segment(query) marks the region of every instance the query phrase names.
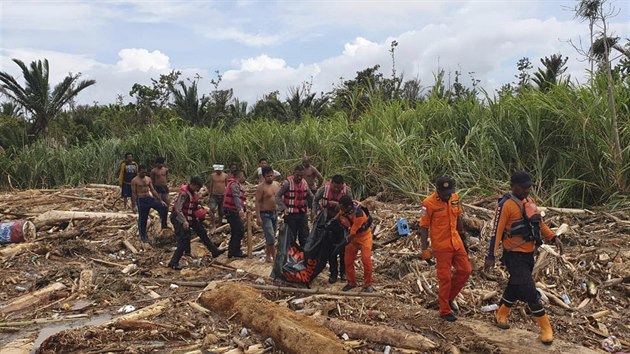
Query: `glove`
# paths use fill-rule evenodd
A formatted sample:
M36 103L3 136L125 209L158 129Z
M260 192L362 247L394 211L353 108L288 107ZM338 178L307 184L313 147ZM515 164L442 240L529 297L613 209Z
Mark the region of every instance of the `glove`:
M432 257L432 253L431 249L427 248L421 251L422 259L427 261L431 259Z

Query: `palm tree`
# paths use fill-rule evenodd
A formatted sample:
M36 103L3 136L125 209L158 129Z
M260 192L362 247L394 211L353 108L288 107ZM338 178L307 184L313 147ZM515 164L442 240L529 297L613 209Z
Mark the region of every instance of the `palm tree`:
M194 125L200 125L205 124L208 117L208 111L209 97L203 95L200 99L198 96L197 81L193 81L190 87L186 86L185 82L181 81L177 84L181 87L181 91L171 85L170 89L173 95L174 101L171 105L177 114L184 119Z
M88 80L78 81L81 74L67 76L51 90L49 82L49 65L47 59L34 61L30 64L30 70L22 60L12 59L22 70L26 86L21 86L14 77L5 72L0 72L0 91L6 95L12 100L23 107L31 116L32 120L28 133L36 138L47 133L47 128L50 122L62 111L63 107L87 87L95 84L96 80Z

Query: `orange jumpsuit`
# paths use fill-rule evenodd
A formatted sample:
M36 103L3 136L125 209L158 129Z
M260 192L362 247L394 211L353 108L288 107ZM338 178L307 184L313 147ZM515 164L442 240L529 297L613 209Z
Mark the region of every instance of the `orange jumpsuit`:
M428 229L432 247L436 260L436 266L439 288L439 299L440 315L445 315L452 312L450 305L467 281L472 271L472 268L460 236L457 230L457 221L462 212L459 196L454 192L448 202L441 201L436 191L422 202L423 212L420 221L420 227ZM454 266L455 274L451 273Z
M364 286L372 286L372 269L371 252L373 243L371 227L364 230L360 230L364 223L368 221L368 217L363 211L358 203L354 203L353 210L346 214L342 209L339 213L338 218L340 222L350 230L349 234L350 242L346 245L345 250L344 263L346 271L347 283L356 286L356 272L354 264L358 252L361 251L361 259L364 271Z

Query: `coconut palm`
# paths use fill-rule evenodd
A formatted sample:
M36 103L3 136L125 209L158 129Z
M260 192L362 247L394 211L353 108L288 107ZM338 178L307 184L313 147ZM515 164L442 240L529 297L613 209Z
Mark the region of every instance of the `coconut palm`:
M0 72L0 91L6 95L12 100L23 107L31 116L31 124L27 133L35 138L46 134L49 123L62 111L63 107L87 87L95 84L96 80L88 80L78 81L80 74L67 76L51 90L49 79L49 64L47 59L34 61L30 63L30 68L22 61L18 59L12 59L22 71L26 86L21 86L14 77L6 72Z
M173 104L171 106L179 116L194 125L201 125L205 124L208 117L208 111L209 97L205 96L199 97L197 86L197 81L193 81L191 85L187 86L182 80L179 83L181 90L173 86L170 87L174 100Z

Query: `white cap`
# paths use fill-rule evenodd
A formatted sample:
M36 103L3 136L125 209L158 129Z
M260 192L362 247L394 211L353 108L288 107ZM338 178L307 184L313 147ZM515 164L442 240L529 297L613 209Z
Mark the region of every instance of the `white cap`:
M213 167L214 170L217 171L222 171L224 169L224 165L216 164L214 164Z

